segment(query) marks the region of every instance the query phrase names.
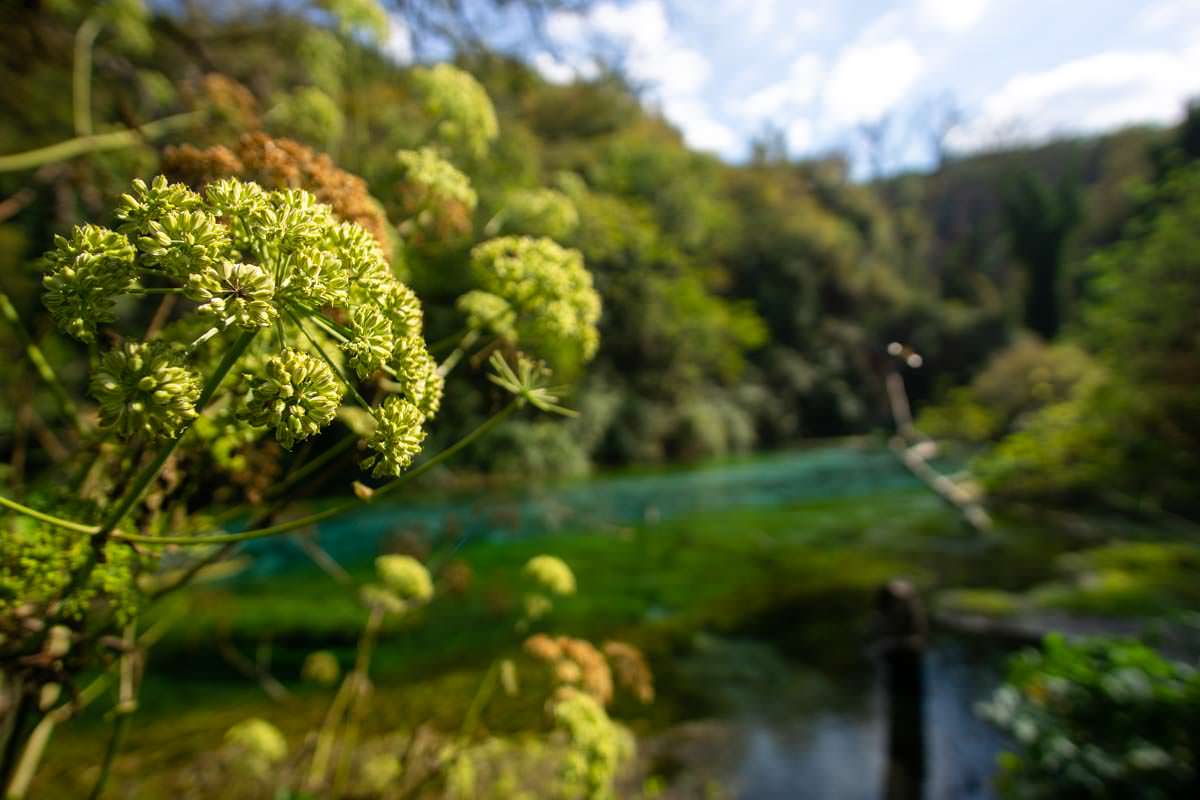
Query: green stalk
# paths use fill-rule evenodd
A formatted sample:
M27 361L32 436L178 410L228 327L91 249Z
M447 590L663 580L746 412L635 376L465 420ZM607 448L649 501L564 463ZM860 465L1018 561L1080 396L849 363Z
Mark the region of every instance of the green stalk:
M43 165L67 160L88 153L130 147L147 140L153 140L173 131L183 129L204 118L205 112L195 111L170 116L146 124L138 128L77 137L44 147L10 155L0 156L0 172L5 172L34 169Z
M102 797L104 789L110 776L113 762L122 745L130 723L131 713L119 713L115 720L113 732L106 750L100 773L89 796L89 800L98 800Z
M63 529L86 534L97 534L100 530L100 526L83 524L45 513L19 503L4 496L0 496L0 506L12 511Z
M116 531L111 534L111 539L151 545L173 544L195 546L240 542L273 536L309 526L341 514L360 505L363 501L356 498L344 501L322 511L275 525L239 533L192 536L153 536L127 533ZM502 422L521 405L520 400L515 400L460 440L416 468L374 490L373 497L379 497L422 475L454 455Z
M27 357L34 367L39 376L51 390L69 423L77 433L81 432L78 409L41 350L24 327L15 307L6 293L0 290L0 313L9 323L25 351Z
M73 112L75 132L78 136L89 136L93 134L91 107L91 80L93 45L102 27L101 23L95 16L86 18L76 32L74 51L73 74Z

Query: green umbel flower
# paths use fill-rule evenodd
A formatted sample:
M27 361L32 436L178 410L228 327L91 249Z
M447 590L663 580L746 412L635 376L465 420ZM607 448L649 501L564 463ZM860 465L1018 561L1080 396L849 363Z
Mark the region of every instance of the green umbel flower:
M360 378L366 378L383 367L389 360L396 345L391 321L382 310L374 306L358 306L351 311L350 327L354 337L342 346L350 359L350 364Z
M568 565L560 558L549 555L540 555L532 558L527 562L523 570L524 574L550 592L560 595L570 595L576 591L576 582L574 574Z
M159 222L169 213L200 209L204 200L188 187L179 183L170 184L164 176L157 176L149 186L141 178L133 180L133 192L123 195L114 215L121 221L120 232L133 236L149 235L152 230L151 223Z
M340 674L340 666L336 656L333 652L326 650L312 652L306 657L302 667L301 674L303 679L327 686L336 682Z
M76 227L70 239L56 236L56 247L45 256L50 272L42 281L45 289L44 302L58 325L69 334L84 341L94 341L96 325L113 321L113 298L129 286L134 276L135 249L124 235L99 226L86 225Z
M226 261L216 266L210 266L190 276L185 288L185 296L200 303L198 311L216 318L220 327L235 325L246 329L268 327L279 315L272 302L275 291L274 278L261 267L257 265Z
M406 469L419 452L426 433L423 428L425 417L416 405L404 398L393 396L387 399L375 413L377 426L367 443L373 453L361 462L363 467L371 469L373 475L377 477L398 475Z
M482 157L498 134L498 123L494 107L485 89L472 75L450 64L441 63L431 67L413 69L412 76L414 87L428 117L437 121L436 134L438 139L452 149L474 157Z
M231 242L227 229L219 224L215 216L205 211L185 211L168 211L160 219L148 221L146 234L138 239L137 244L147 265L158 268L174 279L184 281L191 275L218 263L230 254Z
M90 391L99 400L102 426L113 428L120 436L127 437L140 433L156 438L170 438L179 435L197 416L195 405L200 393L200 378L183 363L182 351L159 343L126 342L120 347L105 353L91 378Z
M343 222L330 228L327 235L327 241L330 248L338 257L342 269L349 277L352 284L363 292L375 292L390 285L394 280L391 270L378 240L368 231L360 225L349 222Z
M330 367L321 359L298 350L289 348L266 362L261 375L249 375L250 389L243 412L244 418L252 424L273 428L276 439L285 449L291 449L295 442L316 434L332 420L341 401L343 389Z
M429 573L425 566L411 556L394 554L377 557L375 561L376 571L381 581L402 600L424 602L433 596L433 584Z
M551 353L565 351L585 362L593 357L599 345L598 323L601 309L600 298L578 251L561 247L550 239L525 237L501 237L476 246L471 252L471 270L480 288L505 300L515 311L519 339L534 348Z
M572 200L562 192L552 189L540 188L527 190L517 190L508 195L498 218L498 225L503 232L562 239L571 235L579 225L579 214Z
M405 393L427 419L432 419L438 413L444 390L444 378L439 372L437 363L429 352L423 339L418 336L409 336L398 340L392 357L391 364L399 381L403 384Z
M474 290L461 295L456 302L456 308L466 316L468 327L475 330L488 331L506 340L516 341L515 313L507 301L497 295L487 292Z
M384 307L392 323L393 334L398 339L406 337L421 336L423 325L423 313L419 299L410 287L398 281L393 281L388 287L384 295Z
M477 196L467 176L433 149L428 147L417 150L400 150L396 156L400 171L403 190L418 196L425 204L436 205L451 202L460 204L470 211L474 211L477 203Z

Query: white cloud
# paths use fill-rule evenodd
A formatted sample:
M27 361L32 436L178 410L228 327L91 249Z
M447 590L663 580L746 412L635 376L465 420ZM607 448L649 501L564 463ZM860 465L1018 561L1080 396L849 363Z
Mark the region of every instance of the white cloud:
M1141 122L1165 123L1178 119L1185 101L1200 91L1200 45L1181 51L1153 50L1114 50L1076 59L1044 71L1017 75L984 101L979 113L952 133L949 144L957 149L971 149L997 144L997 131L1005 133L1005 144L1038 139L1061 133L1098 131L1120 125Z
M566 84L571 82L579 75L576 67L566 61L562 60L547 52L538 52L532 56L532 65L548 82L558 84Z
M571 68L577 71L587 62L586 48L599 39L617 45L623 51L625 69L634 81L645 85L649 98L661 107L665 116L679 126L689 144L698 148L735 156L740 146L740 138L731 128L717 120L703 98L712 73L711 63L701 52L682 43L672 29L662 0L635 0L625 6L610 0L604 0L581 15L561 13L551 14L546 31L560 49L569 52L561 59L535 55L534 65L550 81L563 81Z
M815 131L812 122L807 119L799 118L791 121L784 130L790 152L796 154L803 154L812 150L815 143Z
M807 104L817 96L821 79L823 75L823 66L819 57L814 54L805 54L794 60L785 78L752 93L742 102L740 110L743 115L753 122L768 120Z
M381 45L382 52L393 61L399 64L407 64L413 61L413 45L411 31L408 24L398 15L392 13L389 17L389 24L388 35Z
M1138 13L1137 24L1142 30L1152 33L1182 31L1185 35L1200 32L1200 5L1193 0L1160 0L1155 3L1149 3Z
M884 43L853 45L842 52L832 70L824 91L824 106L832 122L845 125L876 119L895 108L917 81L923 70L923 59L911 42L899 39Z
M694 148L730 157L734 157L740 153L743 143L741 136L729 126L715 119L706 104L695 98L677 98L664 101L662 105L663 114L680 128L688 144Z
M919 0L918 13L922 21L938 29L951 33L961 33L975 26L987 10L989 0Z

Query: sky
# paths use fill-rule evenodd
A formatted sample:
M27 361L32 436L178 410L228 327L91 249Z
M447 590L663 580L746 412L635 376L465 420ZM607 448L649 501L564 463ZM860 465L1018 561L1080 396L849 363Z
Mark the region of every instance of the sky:
M1180 118L1186 99L1200 96L1200 0L724 0L600 0L584 14L554 13L545 21L550 48L534 48L525 53L547 79L562 82L595 74L595 54L620 52L625 71L693 146L735 162L748 156L751 142L770 127L782 133L790 155L800 158L849 148L858 172L929 166L936 156L935 140L958 153L1076 133L1095 132L1134 123L1170 123ZM880 148L868 151L863 131L872 126L885 132Z

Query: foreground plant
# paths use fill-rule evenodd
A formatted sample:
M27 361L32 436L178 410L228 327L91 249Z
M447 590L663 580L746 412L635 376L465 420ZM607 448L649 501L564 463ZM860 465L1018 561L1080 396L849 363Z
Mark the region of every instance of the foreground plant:
M160 177L148 183L138 180L117 206L114 226L80 225L46 254L45 303L58 328L91 348L92 370L87 386L99 409L94 426L80 416L81 446L68 480L40 489L28 504L2 496L4 535L0 574L0 656L5 723L0 732L0 777L12 798L25 796L51 729L38 727L39 720L64 721L86 705L70 685L81 671L118 662L122 675L117 727L93 794L99 795L137 700L138 617L150 602L195 578L239 542L299 530L394 490L467 446L525 403L548 408L554 403L524 366L520 380L503 359L492 361L514 401L467 435L411 470L441 405L446 365L439 367L425 343L422 306L413 291L394 276L378 238L300 189L269 190L234 178L217 179L199 191ZM220 530L205 499L214 466L232 448L288 470L264 496L274 501L243 511L250 524L236 533ZM387 482L372 487L355 481L355 497L273 524L290 490L322 477L319 469L349 448L357 448L362 469ZM379 564L382 586L365 590L372 619L428 598L432 587L422 566L390 557ZM202 548L177 576L159 575L157 555L165 546ZM345 440L310 459L308 443L341 418L351 430ZM351 672L354 709L363 703L365 667Z

